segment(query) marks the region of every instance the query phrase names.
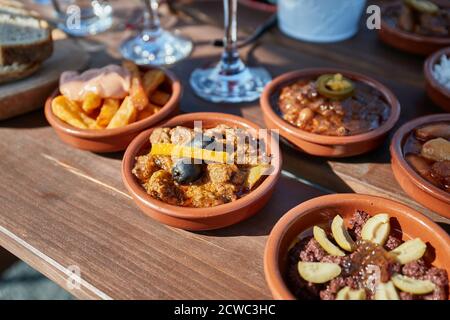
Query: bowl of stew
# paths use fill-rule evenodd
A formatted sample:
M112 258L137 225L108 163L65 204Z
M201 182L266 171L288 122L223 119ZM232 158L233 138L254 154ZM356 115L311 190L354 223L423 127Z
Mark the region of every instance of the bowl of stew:
M402 0L382 6L382 14L381 27L379 31L379 36L382 41L391 46L407 52L422 55L428 55L438 50L450 45L450 6L446 0Z
M125 153L122 164L122 177L125 185L140 209L147 215L160 222L175 227L188 230L208 230L220 228L234 224L256 214L270 199L281 171L281 156L278 145L270 132L260 135L260 128L255 124L243 118L229 114L215 113L191 113L177 116L153 128L143 132L132 141ZM264 161L263 156L268 156Z
M407 194L422 205L447 218L450 218L450 114L437 114L418 118L404 124L395 134L390 146L391 160L391 164L396 180Z
M275 299L323 300L447 300L449 296L448 289L450 236L434 222L417 211L396 201L374 196L358 194L334 194L315 198L302 203L285 214L276 224L270 234L265 248L264 265L266 280Z
M303 152L317 156L332 157L347 157L365 153L379 146L397 121L400 114L400 103L392 92L381 83L369 77L353 72L336 69L306 69L286 73L276 78L266 86L261 97L260 103L267 128L278 129L281 136Z

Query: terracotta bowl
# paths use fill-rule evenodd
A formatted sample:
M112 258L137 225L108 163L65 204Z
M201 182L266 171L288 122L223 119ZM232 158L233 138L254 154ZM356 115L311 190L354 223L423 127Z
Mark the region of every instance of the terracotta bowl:
M387 4L382 7L382 13L381 28L379 31L379 36L382 41L391 46L406 52L421 55L428 55L440 49L450 45L450 38L446 37L433 37L418 35L404 31L397 27L396 22L392 15L400 11L401 5L398 1L397 3Z
M418 118L406 123L396 132L390 145L391 161L392 170L397 181L405 192L412 198L424 206L445 217L450 219L450 194L433 185L420 176L406 161L403 155L403 147L408 134L414 129L421 126L435 122L450 121L450 114L437 114Z
M220 228L234 224L248 218L256 213L266 204L273 192L281 170L281 156L279 148L271 136L269 141L265 140L267 146L273 144L268 151L276 159L273 164L274 168L273 174L267 176L263 182L254 190L245 196L233 202L209 208L190 208L171 205L155 199L147 194L131 171L135 164L135 158L140 155L146 154L151 147L149 137L153 130L153 128L143 132L132 141L125 153L122 164L122 177L125 185L136 203L144 213L162 223L178 228L189 230L208 230ZM203 128L212 128L219 124L224 124L234 127L250 129L260 129L257 125L243 118L229 114L215 113L190 113L177 116L162 124L158 127L173 127L179 125L193 128L194 121L202 121Z
M398 202L374 196L355 194L334 194L318 197L305 202L292 209L281 218L272 230L267 242L264 257L264 265L266 280L275 299L296 299L290 291L285 281L284 277L288 254L288 249L293 242L302 233L315 225L330 222L338 212L347 224L356 209L363 210L372 215L383 212L389 214L391 218L391 224L395 234L405 241L418 236L427 243L428 249L425 258L436 267L445 268L450 275L450 238L447 233L431 220L418 212Z
M439 63L442 56L445 55L450 58L450 46L435 53L428 58L425 62L424 67L424 71L426 83L426 90L428 95L432 101L443 109L447 112L450 112L450 90L446 88L435 79L432 73L434 66Z
M60 94L58 88L47 100L45 106L45 115L48 121L62 141L76 148L89 151L102 153L109 152L115 152L125 150L129 143L142 131L178 113L179 111L179 103L182 93L182 87L180 82L172 72L165 70L166 78L166 82L164 86L171 91L171 96L168 102L156 113L142 120L133 123L121 128L99 130L75 128L56 117L51 110L51 103L53 98ZM142 70L147 70L151 67L141 67Z
M302 151L309 154L326 157L347 157L365 153L375 148L381 144L389 131L394 126L398 119L400 114L400 104L396 97L389 89L379 82L368 77L360 74L348 71L336 69L304 69L283 74L275 79L265 87L260 100L261 105L265 122L268 128L279 129L280 135ZM391 113L386 122L376 129L366 133L355 135L342 137L330 136L315 134L302 130L282 119L277 100L282 87L289 85L302 78L308 78L315 79L320 75L326 73L341 73L346 77L355 81L362 82L377 89L384 97L387 103L391 108Z

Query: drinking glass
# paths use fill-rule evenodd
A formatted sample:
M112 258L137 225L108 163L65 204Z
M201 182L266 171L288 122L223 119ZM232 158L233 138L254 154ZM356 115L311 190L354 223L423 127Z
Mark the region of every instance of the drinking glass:
M51 0L57 15L58 21L58 27L68 34L81 37L100 33L110 28L113 20L112 15L112 6L105 0Z
M225 27L224 48L221 59L215 67L209 68L195 69L190 78L190 83L195 93L203 99L217 103L221 102L236 103L253 101L258 99L264 87L271 79L270 74L263 68L250 68L245 65L239 56L237 48L237 0L224 0L224 23Z
M157 0L142 0L145 6L143 27L138 34L125 41L121 46L120 50L124 58L131 60L138 64L144 65L148 64L153 65L170 65L186 57L191 53L193 46L192 42L186 38L168 31L161 27L158 15L158 9L159 5Z

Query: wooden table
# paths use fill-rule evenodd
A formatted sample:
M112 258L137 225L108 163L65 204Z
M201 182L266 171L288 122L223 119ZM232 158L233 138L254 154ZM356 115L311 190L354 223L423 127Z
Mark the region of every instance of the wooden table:
M79 298L125 299L136 298L160 299L165 298L210 299L265 299L271 297L264 279L263 266L263 252L267 236L275 223L286 211L305 200L330 192L354 192L378 195L398 200L418 209L449 230L449 220L440 217L411 200L396 183L389 164L388 139L382 147L367 155L341 160L329 160L308 156L282 145L284 159L283 174L269 204L256 216L237 225L216 231L193 233L161 225L141 213L125 190L120 177L121 154L96 154L71 148L61 142L47 123L41 110L30 114L0 123L0 245L32 266ZM440 111L425 95L422 68L423 59L396 51L380 43L376 33L362 26L360 33L353 39L341 43L321 45L294 41L274 30L264 36L258 44L241 51L247 63L263 65L275 76L290 70L308 67L340 67L364 73L381 81L395 92L402 104L400 124L417 116ZM222 37L222 10L220 1L197 1L183 6L184 12L163 19L164 25L175 27L195 40L195 51L190 58L173 67L173 71L181 78L185 90L181 105L183 112L218 111L241 115L263 125L260 109L257 102L239 106L210 104L195 97L188 84L188 78L193 69L208 62L217 61L220 50L209 45L210 39ZM129 16L138 3L113 1L120 22L112 31L80 42L91 54L91 66L100 66L118 59L117 46L129 33L123 31L123 19ZM240 31L245 35L266 18L267 14L239 7ZM72 288L67 280L73 265L80 267L82 280L80 288Z

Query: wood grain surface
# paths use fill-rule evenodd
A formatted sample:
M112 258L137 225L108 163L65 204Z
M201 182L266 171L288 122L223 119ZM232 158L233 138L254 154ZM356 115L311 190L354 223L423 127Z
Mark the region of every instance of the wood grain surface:
M121 153L102 155L76 150L63 144L47 124L41 111L35 112L0 123L0 160L2 171L0 178L0 245L14 254L80 298L115 299L143 298L148 299L180 298L193 299L263 299L271 297L264 279L262 257L267 236L275 223L286 211L303 201L325 193L354 192L380 195L409 204L435 220L448 230L449 220L440 217L411 200L400 188L392 175L389 162L389 138L381 148L367 155L336 161L307 156L283 144L283 175L268 206L250 220L222 230L196 233L179 230L159 224L140 213L123 186L120 176ZM309 67L340 67L364 73L379 80L393 90L402 104L401 123L417 116L440 111L426 96L423 87L422 58L401 53L380 43L375 32L367 30L362 25L360 33L352 39L339 43L322 45L298 42L284 36L276 29L265 35L258 43L241 51L242 57L250 64L260 64L269 69L273 76L295 69ZM195 41L193 56L171 68L184 83L185 92L180 106L184 112L217 111L239 114L264 126L258 102L236 106L211 104L196 97L189 87L188 80L193 68L219 60L220 49L210 46L211 39L222 37L222 10L220 1L184 2L178 5L184 11L169 15L163 10L163 24L170 28L177 28ZM101 66L120 58L116 48L131 32L123 30L124 21L136 14L139 2L112 1L118 17L114 28L109 32L81 41L80 45L92 55L91 66ZM267 13L256 12L244 7L239 7L240 34L247 34L268 17ZM74 289L71 275L74 265L81 270L81 286Z
M56 39L54 42L54 51L52 56L44 62L37 72L25 79L3 84L0 84L0 120L6 119L32 111L43 107L46 99L58 83L60 74L64 71L69 70L81 70L86 67L89 59L89 54L81 47L77 45L77 42L70 39Z

